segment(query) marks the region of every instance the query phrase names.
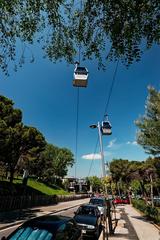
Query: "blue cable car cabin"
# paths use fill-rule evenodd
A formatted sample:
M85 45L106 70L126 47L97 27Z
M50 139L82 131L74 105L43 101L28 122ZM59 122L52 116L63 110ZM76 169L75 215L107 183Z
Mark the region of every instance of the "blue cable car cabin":
M87 68L83 67L81 67L77 66L77 63L74 71L74 75L73 86L76 87L87 87L88 81L88 72Z
M101 127L101 131L102 135L111 135L112 133L111 127L112 129L112 127L109 121L103 121Z

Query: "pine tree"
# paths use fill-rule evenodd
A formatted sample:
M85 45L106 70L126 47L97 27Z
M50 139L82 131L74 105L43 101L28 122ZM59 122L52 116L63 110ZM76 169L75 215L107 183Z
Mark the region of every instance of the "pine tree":
M160 92L156 91L157 90L152 87L148 87L149 93L146 104L146 111L143 117L142 117L136 121L136 125L138 126L139 130L137 136L137 142L145 149L146 153L153 154L151 155L159 156L160 154Z

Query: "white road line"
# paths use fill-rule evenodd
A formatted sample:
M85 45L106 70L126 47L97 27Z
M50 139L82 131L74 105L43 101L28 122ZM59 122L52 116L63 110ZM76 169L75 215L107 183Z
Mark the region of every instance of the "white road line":
M4 232L5 231L16 227L16 228L20 226L22 223L21 224L10 226L12 227L7 227L4 229L0 230L0 232Z

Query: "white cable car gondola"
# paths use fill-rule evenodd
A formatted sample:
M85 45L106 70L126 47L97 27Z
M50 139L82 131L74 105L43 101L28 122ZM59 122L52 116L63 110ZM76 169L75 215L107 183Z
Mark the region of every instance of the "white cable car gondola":
M104 120L106 121L102 121L101 127L101 131L102 135L111 135L112 133L111 127L112 129L112 127L108 119Z
M80 64L76 62L75 70L74 71L74 75L73 86L76 87L87 87L88 79L88 71L86 67L82 67L78 66Z

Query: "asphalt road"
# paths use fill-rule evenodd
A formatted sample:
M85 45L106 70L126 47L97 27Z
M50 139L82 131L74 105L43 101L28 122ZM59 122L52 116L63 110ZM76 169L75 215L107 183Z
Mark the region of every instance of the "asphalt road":
M15 225L17 226L12 226L7 228L3 230L0 230L0 240L4 235L6 237L18 227L20 225ZM63 211L62 211L59 213L52 214L55 215L56 214L57 215L58 214L67 216L72 217L74 216L74 213L78 207L74 208L73 208Z
M160 240L160 232L152 223L147 220L136 210L130 205L121 205L116 207L116 215L117 215L116 219L118 219L118 224L116 228L115 229L114 235L110 236L109 237L110 240L127 240L125 239L132 240ZM38 216L49 214L49 215L54 214L66 215L67 216L73 217L75 212L79 205L85 202L88 202L88 198L83 200L79 200L62 203L58 203L60 204L54 206L50 206L33 209L32 210L32 215L28 215L34 217ZM4 236L8 236L14 229L18 227L18 225L14 226L10 226L14 222L12 218L10 222L11 223L7 223L7 227L4 229L0 228L0 239ZM29 218L24 218L23 221L27 220ZM102 237L98 238L101 239L105 239ZM56 211L60 211L57 214ZM103 231L102 234L100 235L103 235Z

